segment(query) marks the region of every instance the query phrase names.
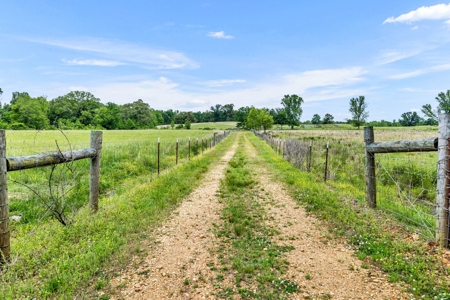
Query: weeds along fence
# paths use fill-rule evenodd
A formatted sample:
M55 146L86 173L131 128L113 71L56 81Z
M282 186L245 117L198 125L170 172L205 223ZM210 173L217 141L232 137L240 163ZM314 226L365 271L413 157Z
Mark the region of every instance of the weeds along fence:
M450 123L448 119L440 119L439 138L436 138L436 133L426 132L422 134L435 136L431 138L412 140L396 140L385 142L375 142L373 131L371 127L365 128L365 134L359 131L349 131L344 134L327 134L323 131L312 135L310 131L284 132L277 132L270 134L254 133L266 141L276 152L303 171L312 173L320 180L328 181L332 186L345 190L350 186L353 194L351 201L366 201L369 207L376 207L391 214L419 234L430 240L436 240L443 246L448 247L449 235L448 196L450 192L444 189L450 187L448 159L450 153L444 154L449 151L447 146L450 129L446 134L444 129L448 127ZM390 135L380 130L379 135L388 140L399 139L398 131ZM402 138L409 137L407 133Z
M103 144L101 131L91 131L90 148L73 150L69 143L69 151L61 151L57 143L55 152L22 156L8 156L8 152L15 152L21 147L7 148L5 131L0 129L0 264L7 262L10 258L10 250L11 232L21 224L40 222L43 218L50 217L55 218L64 225L70 224L70 217L78 209L85 205L85 199L89 198L89 208L92 213L97 212L99 195L114 192L115 187L128 178L146 174L150 175L151 180L165 170L169 169L200 154L216 145L229 135L230 131L217 132L192 138L178 138L174 141L166 139L148 140L125 140ZM30 193L29 198L23 198L24 189ZM19 221L9 222L18 216ZM86 179L86 174L90 174L89 180ZM102 174L100 178L100 161ZM10 190L8 196L8 180Z

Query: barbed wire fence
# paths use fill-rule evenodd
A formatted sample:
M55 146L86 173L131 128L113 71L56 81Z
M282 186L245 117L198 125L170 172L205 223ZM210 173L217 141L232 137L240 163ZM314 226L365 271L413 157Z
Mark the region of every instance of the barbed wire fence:
M253 131L257 136L264 140L278 153L291 163L303 171L312 173L319 180L346 183L366 191L366 202L370 207L382 209L412 228L418 234L430 240L437 240L443 247L448 247L449 241L449 225L448 198L444 195L450 195L450 180L448 163L450 155L447 138L439 136L439 148L437 138L374 143L373 128L372 129L372 138L359 143L344 139L331 139L330 143L321 138L314 140L294 133L295 139L281 139L271 135ZM449 124L448 120L442 120L439 124ZM447 137L450 136L450 130L448 130Z
M75 149L85 143L79 143L66 145L70 150L61 152L57 143L56 147L42 146L28 146L24 143L25 150L18 146L7 148L5 131L1 131L0 140L3 146L0 151L0 265L10 260L10 241L14 236L14 230L9 226L12 220L14 224L13 228L37 219L38 221L46 216L48 212L57 209L59 214L55 217L64 225L70 224L69 216L85 205L85 201L76 202L75 198L90 199L90 206L93 213L97 210L99 194L113 193L116 185L128 178L145 174L150 175L150 182L163 172L172 169L177 165L193 158L212 148L229 135L230 131L215 132L206 136L170 140L166 139L150 140L128 140L124 142L107 143L102 145L101 132L97 131L91 132L100 134L99 146L94 150L91 139L91 147L80 150ZM28 150L34 155L10 157L8 153L24 152ZM101 168L107 170L106 179L100 181L100 150L101 154ZM93 160L97 165L93 176L92 169ZM91 167L91 177L90 182L84 174L88 174ZM88 186L96 185L89 195ZM14 188L8 192L8 180ZM32 210L26 201L33 201ZM23 191L19 186L26 187L29 192ZM86 160L77 160L81 158L91 158L90 162ZM11 206L13 215L9 215ZM91 182L95 176L96 183ZM35 201L36 197L43 201Z

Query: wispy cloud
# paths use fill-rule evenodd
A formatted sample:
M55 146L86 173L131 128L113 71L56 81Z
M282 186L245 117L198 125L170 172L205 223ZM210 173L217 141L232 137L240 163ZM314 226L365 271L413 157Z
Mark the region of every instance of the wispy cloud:
M435 72L450 70L450 64L443 64L445 65L440 65L428 68L425 68L409 72L394 75L387 77L390 79L404 79L408 78L415 77L428 73Z
M62 61L70 65L81 65L94 66L111 67L120 66L118 65L122 65L126 64L118 61L98 60L89 60L91 59L79 60L76 59L72 60L64 60Z
M418 21L427 20L443 20L450 19L450 3L448 4L439 4L431 6L423 6L413 11L401 15L397 17L391 17L385 20L382 24L391 23L410 23Z
M209 32L207 35L207 36L215 38L226 39L233 39L234 37L230 35L226 35L224 31L219 31L217 32Z
M172 51L162 50L158 50L143 46L119 41L114 41L103 39L93 38L57 39L39 39L31 38L26 40L42 44L83 52L93 53L107 59L100 59L97 61L108 61L112 59L119 62L130 64L136 64L143 68L154 69L168 69L191 68L197 68L198 64L185 56L183 53Z
M215 87L228 86L232 85L236 83L245 83L246 81L247 80L237 79L226 79L224 80L213 80L200 83L202 84L211 87Z
M416 55L421 53L421 50L402 52L397 51L393 50L395 51L382 51L378 58L376 60L376 64L379 65L383 65L395 62L396 61L415 56Z

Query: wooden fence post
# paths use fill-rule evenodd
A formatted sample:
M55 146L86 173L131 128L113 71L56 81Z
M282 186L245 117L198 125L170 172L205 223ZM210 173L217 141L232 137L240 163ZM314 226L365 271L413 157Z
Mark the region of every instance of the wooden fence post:
M449 177L448 171L450 166L449 159L449 144L448 139L450 135L450 114L439 114L438 148L437 185L436 202L436 241L440 243L443 247L448 247L448 191Z
M102 131L91 131L91 136L90 147L96 150L96 155L91 159L90 168L90 209L91 213L95 213L98 209L99 190L100 184L100 166L102 147Z
M190 136L188 139L188 160L190 160L190 151L191 153L190 148Z
M201 153L203 154L203 150L204 152L203 147L204 142L203 141L203 137L201 141L202 148L200 149L202 149Z
M5 130L0 130L0 251L0 265L4 264L10 260L10 241L9 218L8 196L7 189L7 173L6 150L6 139Z
M157 148L158 162L157 166L158 164L158 175L160 175L160 139L158 136L158 143Z
M197 136L196 141L196 152L198 156L199 154L199 141Z
M216 144L216 132L214 132L214 143L213 145L215 148Z
M176 140L176 166L178 163L178 147L179 143L178 142L178 137Z
M368 205L372 208L376 208L376 188L375 165L375 153L369 152L365 148L365 153L366 185L366 198ZM364 139L366 146L374 142L374 135L373 126L364 127Z
M324 175L324 179L325 183L327 181L328 165L328 160L329 148L329 144L327 141L326 150L325 167Z

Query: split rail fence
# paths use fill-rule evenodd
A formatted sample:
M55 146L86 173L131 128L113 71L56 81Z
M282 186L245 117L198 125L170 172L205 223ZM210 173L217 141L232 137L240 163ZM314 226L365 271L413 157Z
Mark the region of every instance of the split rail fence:
M91 131L90 148L81 149L25 156L17 156L7 157L6 138L5 130L0 130L0 265L10 260L10 235L8 198L7 175L8 172L16 171L47 166L54 166L60 164L64 164L83 159L90 159L90 177L89 208L92 214L98 210L98 205L100 181L100 163L102 152L102 131ZM195 156L200 154L216 145L229 135L231 131L223 131L223 135L215 133L209 137L197 138L191 146L191 139L188 137L187 146L187 159L191 160L191 154ZM157 174L160 175L163 152L161 148L161 141L158 137L157 150ZM175 165L179 164L180 154L180 144L178 139L176 139L175 150Z
M346 149L345 154L332 153L341 156L338 160L339 162L333 164L331 172L329 162L329 150L339 145L323 145L324 149L319 165L314 165L313 149L314 145L312 141L308 143L296 140L274 138L270 135L254 131L257 136L264 140L280 155L303 171L310 172L314 169L317 173L318 167L322 169L324 181L335 178L339 172L339 164L346 160L353 160L361 165L353 172L360 176L365 176L366 194L366 199L368 206L373 208L377 207L377 176L376 168L382 168L383 176L388 177L395 176L387 172L385 165L385 159L376 159L376 155L394 153L417 152L438 152L437 159L437 176L432 180L437 188L433 191L425 191L432 195L436 193L434 206L430 209L426 209L428 211L426 217L435 219L435 236L437 243L449 249L450 235L450 222L449 209L450 185L450 114L441 114L439 118L439 130L438 137L414 140L402 140L386 142L375 142L373 127L364 127L364 147L356 147L352 149ZM397 192L402 193L400 183L395 182ZM413 211L419 214L425 214L414 206ZM425 225L423 220L424 226L431 228L430 224ZM360 159L364 154L364 162ZM423 216L418 216L418 219L423 219ZM411 197L420 198L420 195Z

